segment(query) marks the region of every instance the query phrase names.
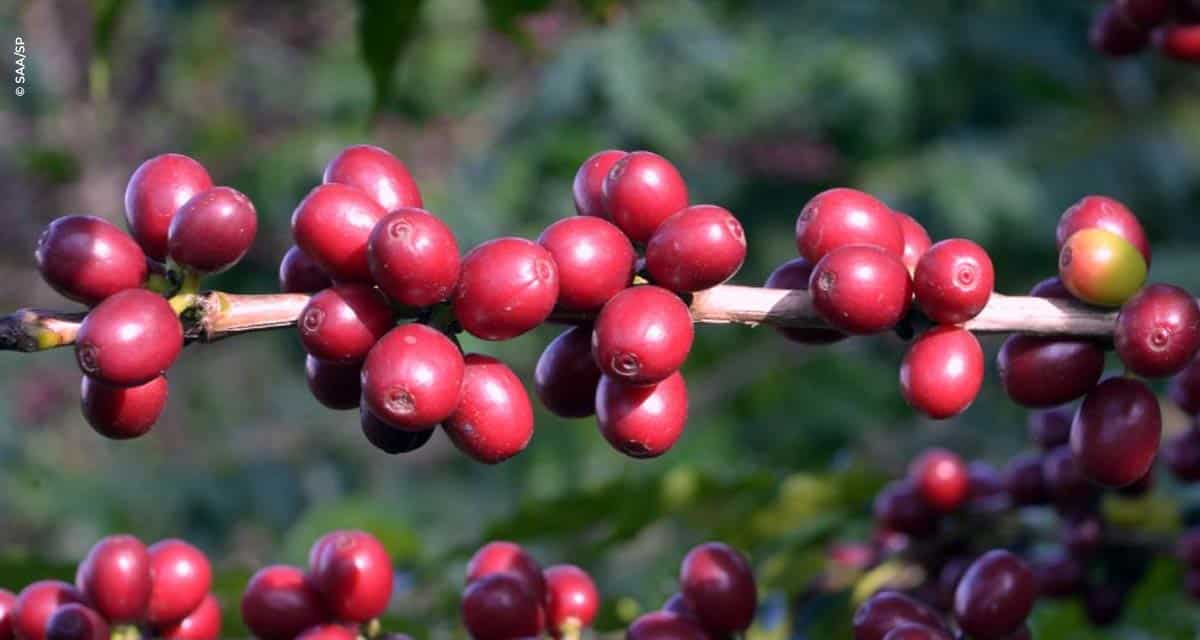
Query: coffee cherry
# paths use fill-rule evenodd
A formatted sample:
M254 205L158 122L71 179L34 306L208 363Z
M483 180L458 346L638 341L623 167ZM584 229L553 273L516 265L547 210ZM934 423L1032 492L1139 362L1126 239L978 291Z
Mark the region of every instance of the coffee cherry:
M482 546L469 560L466 571L465 584L469 585L489 575L507 572L518 577L534 595L539 602L545 601L547 590L546 579L540 566L534 558L518 544L506 541L493 541Z
M80 603L69 603L56 609L47 621L44 636L46 640L109 640L109 623L94 610Z
M1118 494L1125 497L1140 497L1145 495L1152 491L1156 483L1155 476L1155 468L1153 464L1150 469L1138 479L1132 483L1118 489Z
M280 291L284 293L315 293L333 285L329 277L315 261L296 246L292 246L286 253L280 263L279 271Z
M1063 531L1063 545L1072 556L1077 558L1086 559L1096 554L1103 546L1105 527L1103 522L1097 514L1082 512L1084 513L1068 514Z
M940 615L927 605L899 592L883 591L870 596L856 611L853 618L853 640L882 640L892 629L903 624L917 624L944 631L945 624Z
M1184 532L1180 537L1177 542L1175 550L1176 556L1187 568L1195 569L1200 568L1200 528L1193 528Z
M411 452L425 445L432 436L435 429L431 428L424 431L411 431L395 428L371 414L366 408L360 408L360 424L363 434L372 445L388 454L395 454Z
M1088 228L1075 233L1065 241L1059 257L1059 274L1064 284L1073 296L1085 302L1100 306L1115 307L1121 305L1140 289L1146 278L1147 264L1135 246L1116 234L1099 228Z
M1074 299L1058 276L1050 277L1038 282L1030 290L1028 295L1036 297L1059 299Z
M699 620L694 611L680 592L675 592L662 606L661 611L674 613L699 623Z
M213 183L205 168L192 158L179 154L169 153L150 158L141 164L130 177L124 196L126 222L132 235L150 258L162 262L167 256L168 232L171 221L177 210L197 194L211 188Z
M1096 384L1103 372L1105 354L1098 344L1082 340L1070 340L1028 335L1013 335L1006 339L997 355L997 369L1002 386L1010 399L1023 406L1034 408L1054 407L1071 401L1085 394Z
M131 387L121 387L109 385L85 375L81 379L81 402L82 414L95 431L105 437L117 440L135 438L145 434L154 426L166 405L168 394L168 384L165 376L160 376L143 385Z
M787 261L771 272L763 287L781 289L790 289L807 291L812 270L815 265L804 258L800 257ZM818 345L834 343L846 338L844 333L829 329L782 327L776 325L775 330L781 335L789 340L802 344L811 344Z
M326 166L323 173L323 183L339 183L358 188L367 194L387 212L410 207L420 208L424 205L417 184L404 164L392 154L377 146L361 144L347 147L337 154Z
M569 629L577 629L589 627L595 619L599 606L600 598L594 582L586 572L573 565L562 564L548 567L544 572L547 591L545 608L547 623L552 633L557 636Z
M912 286L908 271L898 257L899 251L891 253L874 246L852 245L838 248L827 254L816 265L811 275L809 287L815 309L832 326L849 334L868 335L885 331L896 325L906 313L912 296Z
M543 322L553 310L559 291L558 270L549 252L539 245L521 238L505 237L485 242L472 249L463 260L459 283L453 297L454 315L463 329L475 336L487 340L507 340L526 333Z
M317 552L316 562L310 566L310 584L320 592L328 611L335 619L347 622L364 623L380 616L386 609L393 590L393 571L390 557L381 543L371 535L362 531L336 531L324 536L313 545Z
M154 637L166 640L219 640L221 627L221 613L219 603L213 595L207 593L199 606L179 621L154 628Z
M871 245L899 259L904 253L905 244L902 226L894 212L886 205L872 196L857 190L845 188L835 188L820 193L807 202L798 217L795 229L797 247L800 255L816 263L836 249L851 245Z
M15 637L14 622L14 610L16 602L16 595L9 591L4 589L0 589L0 639L7 640L11 640Z
M347 627L334 624L327 624L309 628L297 637L297 640L357 640L359 637L355 631Z
M1036 583L1032 571L1019 557L1005 550L994 550L986 553L973 563L956 588L954 611L956 619L964 631L981 640L1002 639L1017 631L1031 611L1036 597Z
M378 222L368 238L368 258L371 273L375 281L388 297L400 304L412 307L427 307L449 299L458 280L461 261L459 246L451 230L439 219L423 209L406 209L394 210Z
M183 620L202 605L212 585L211 565L203 552L187 542L176 539L167 539L156 543L148 548L152 586L144 621L155 626L163 626Z
M180 321L165 299L151 292L141 289L130 289L112 295L91 311L80 326L75 343L76 359L83 373L110 385L125 386L143 385L163 375L175 360L182 348L183 338Z
M1045 476L1043 470L1044 456L1030 452L1012 458L1004 470L1002 482L1013 503L1019 506L1044 504L1048 498L1048 493ZM1060 447L1069 454L1069 448L1064 447Z
M197 194L178 209L171 221L168 232L168 254L173 262L199 273L218 273L226 270L242 259L251 247L257 231L257 213L251 201L243 194L229 187L216 187Z
M1169 0L1115 0L1114 4L1123 15L1134 23L1146 27L1153 27L1167 20L1170 16L1173 2Z
M976 316L986 305L992 293L994 284L994 270L989 255L978 245L966 239L951 239L938 242L928 249L920 259L913 278L913 288L917 303L925 314L935 322L945 324L960 324Z
M1084 197L1065 210L1056 227L1056 246L1060 252L1069 238L1077 232L1086 229L1101 229L1116 234L1133 245L1143 257L1148 267L1151 263L1151 251L1147 237L1138 219L1132 211L1118 200L1106 196L1090 195ZM1151 0L1155 2L1162 0Z
M319 594L308 582L303 572L298 568L282 565L271 565L260 570L252 576L243 593L240 606L242 618L247 628L256 636L264 640L290 640L309 628L325 622L327 617Z
M1180 372L1171 379L1169 387L1169 395L1172 401L1185 413L1189 415L1195 415L1200 414L1200 355L1198 355Z
M115 623L140 621L146 611L152 589L151 562L146 547L135 537L128 535L113 535L102 539L94 545L79 566L76 575L76 586L92 606L108 620Z
M147 276L146 255L133 239L106 220L97 217L76 215L58 218L50 223L39 239L35 255L39 271L46 282L56 291L67 298L91 306L122 290L141 287Z
M1133 483L1148 472L1158 451L1161 435L1161 416L1156 396L1140 381L1120 377L1107 379L1089 393L1075 416L1071 431L1071 449L1083 473L1092 481L1108 487L1120 487Z
M538 360L534 374L534 385L535 391L543 405L554 414L566 418L582 418L594 414L596 391L602 374L591 355L592 328L588 326L570 327L548 344Z
M335 410L349 410L359 407L362 394L361 378L362 362L339 363L320 360L308 354L305 361L306 383L311 394L325 407Z
M735 275L742 265L746 255L746 238L741 224L728 210L714 205L694 205L681 210L665 220L649 239L646 248L646 268L652 280L657 284L678 293L693 292L711 288L723 283Z
M84 597L74 586L58 580L41 580L26 586L18 595L12 610L12 627L16 637L22 640L45 640L45 632L48 622L55 611L61 607L73 603L84 603Z
M476 640L509 640L515 638L535 637L540 635L544 627L544 614L541 603L520 577L507 571L487 575L469 584L464 591L461 607L461 617L471 637Z
M1069 443L1071 425L1074 415L1072 411L1063 408L1030 412L1028 424L1029 435L1034 444L1044 451Z
M1082 506L1087 506L1097 493L1097 488L1089 482L1082 469L1079 461L1073 453L1070 446L1062 446L1048 452L1044 457L1042 463L1042 472L1048 497L1059 507L1069 509Z
M514 456L524 450L532 436L534 427L532 407L527 393L518 377L500 360L481 354L467 354L464 359L465 366L458 405L441 426L458 449L475 460L488 464L496 464Z
M362 370L363 402L372 413L394 427L414 431L424 431L440 423L451 415L458 403L463 379L464 361L457 347L441 333L422 324L406 324L393 329L377 342L368 355Z
M1161 377L1179 372L1189 363L1200 349L1200 305L1184 290L1171 285L1153 284L1144 288L1127 301L1119 314L1114 338L1117 354L1128 368L1137 374L1148 377Z
M607 220L611 220L604 203L602 190L604 182L613 165L628 153L624 151L616 150L604 150L596 153L589 157L579 168L574 178L572 190L575 208L578 215L599 217Z
M923 254L930 248L932 241L926 229L913 217L904 213L895 211L895 217L901 228L904 246L901 256L902 261L911 274L915 272L918 263Z
M709 634L694 619L668 611L654 611L642 615L633 621L628 628L625 636L626 640L710 640Z
M336 281L343 282L371 282L371 275L368 260L368 243L371 232L386 213L368 194L354 187L333 183L320 185L309 192L293 212L291 226L295 243Z
M1083 602L1085 615L1087 619L1093 626L1106 627L1116 623L1120 618L1124 609L1127 595L1125 589L1114 585L1098 585L1090 588L1085 591Z
M664 220L688 206L688 192L686 184L676 168L662 156L648 151L635 151L619 158L612 166L604 181L602 188L603 210L607 212L612 221L635 243L645 243Z
M944 449L931 449L924 453L911 464L908 475L916 485L924 502L942 512L952 512L967 500L969 489L969 481L967 467L963 460L954 453Z
M1093 49L1107 56L1120 57L1131 55L1140 51L1146 47L1149 41L1149 33L1142 27L1129 20L1115 4L1108 4L1103 7L1093 19L1089 34L1089 41Z
M1155 48L1164 56L1183 62L1195 62L1200 61L1200 29L1195 25L1170 25L1155 30L1152 37Z
M945 631L918 624L906 623L895 627L884 636L883 640L953 640L951 636Z
M1082 588L1086 572L1083 563L1078 559L1068 554L1059 552L1036 563L1032 567L1036 579L1039 597L1056 598L1065 598L1077 594Z
M970 331L958 327L942 325L927 331L914 341L905 356L900 371L900 385L905 400L914 408L934 419L944 419L960 414L970 406L982 386L984 371L983 353L978 341Z
M602 377L597 389L595 401L597 424L602 435L618 451L633 458L653 458L666 453L680 437L686 425L688 410L688 395L685 381L678 371L652 386L632 386L606 376Z
M935 531L937 526L937 514L925 500L916 484L909 479L891 482L877 494L873 507L875 521L883 527L919 538L927 536Z
M1163 448L1164 461L1174 477L1185 483L1200 481L1200 429L1194 426L1168 440Z
M647 385L658 383L674 373L682 366L692 345L694 335L691 315L687 306L675 295L659 286L643 285L621 291L605 305L596 319L592 336L592 353L598 366L603 373L628 384Z
M752 571L745 557L735 549L719 542L710 542L694 547L685 557L680 568L680 590L691 609L695 612L705 629L718 635L742 632L751 625L757 608L757 589Z
M987 512L997 511L1008 506L1008 494L1001 474L990 464L985 461L973 461L968 464L968 506L975 510Z
M392 312L385 298L373 287L361 284L342 284L323 290L310 298L298 318L297 325L302 344L310 355L322 360L345 364L362 361L375 343L394 326Z
M543 231L537 242L550 253L558 269L559 281L558 306L564 309L578 311L597 311L612 297L632 283L635 269L636 255L628 238L614 225L598 217L578 216L557 221Z

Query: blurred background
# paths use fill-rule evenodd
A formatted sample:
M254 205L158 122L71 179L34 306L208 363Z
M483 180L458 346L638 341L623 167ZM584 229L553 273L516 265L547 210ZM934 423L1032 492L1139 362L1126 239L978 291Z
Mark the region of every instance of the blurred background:
M719 203L739 216L749 235L749 258L734 283L759 285L774 266L794 256L793 220L806 199L830 185L862 187L923 221L934 237L969 236L991 252L1001 292L1019 293L1055 270L1053 228L1062 209L1089 192L1116 196L1138 212L1155 246L1152 279L1200 290L1200 105L1198 72L1151 55L1113 63L1087 48L1088 22L1100 4L1086 0L997 0L651 2L511 0L229 2L32 0L0 7L6 48L19 35L28 47L26 95L0 91L0 311L29 305L68 308L38 277L32 254L41 227L58 215L87 212L122 223L124 182L142 159L171 150L200 159L216 180L250 195L261 217L256 246L239 266L207 284L237 292L274 292L278 261L290 244L289 215L332 155L348 143L378 143L404 160L419 180L428 208L451 224L464 248L500 234L534 238L546 224L573 213L569 184L579 163L600 148L649 149L669 157L688 179L693 201ZM935 444L999 465L1026 445L1026 413L1004 399L992 370L977 404L957 419L937 424L916 417L900 397L896 376L904 345L894 336L850 341L831 348L795 348L766 328L702 326L685 369L693 402L687 433L669 455L635 462L611 450L590 420L563 421L538 408L535 440L519 457L493 468L468 461L440 434L416 454L394 458L372 449L359 433L357 412L328 412L307 394L299 339L289 330L190 347L172 370L170 407L151 435L132 442L110 442L90 431L77 410L79 376L70 351L0 355L0 586L15 590L38 577L72 577L74 565L99 536L123 530L150 542L169 535L196 542L214 559L228 636L244 635L235 609L251 571L271 562L303 563L310 541L332 528L366 528L385 540L404 578L393 609L395 627L419 638L458 638L457 605L464 562L485 539L506 538L526 543L543 563L576 562L595 575L605 599L599 628L614 632L673 593L679 560L694 543L721 538L752 556L767 603L752 638L847 638L853 595L813 589L833 540L869 539L871 497L921 449ZM1033 621L1037 638L1193 638L1200 623L1173 562L1153 565L1121 623L1104 633L1088 628L1076 603L1042 604ZM466 344L506 359L530 387L535 359L555 333L547 328L503 344ZM1179 526L1170 504L1190 497L1163 474L1153 497L1131 506L1136 522L1168 531Z

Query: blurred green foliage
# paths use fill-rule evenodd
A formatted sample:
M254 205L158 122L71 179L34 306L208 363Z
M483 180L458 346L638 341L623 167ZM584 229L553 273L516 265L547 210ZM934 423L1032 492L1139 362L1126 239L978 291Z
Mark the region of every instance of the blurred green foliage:
M794 252L792 226L800 205L822 188L845 184L867 189L923 221L935 237L969 236L990 250L1002 292L1020 292L1054 270L1053 226L1061 210L1085 193L1105 193L1127 201L1142 218L1156 247L1152 277L1198 290L1200 104L1196 72L1149 56L1115 64L1089 52L1084 34L1095 3L1085 0L746 1L580 2L454 0L260 3L96 1L91 21L53 2L0 9L30 43L31 91L0 110L0 219L9 249L0 257L2 306L63 306L37 278L30 254L41 226L59 214L83 211L120 220L124 180L141 159L167 150L188 153L208 165L216 180L250 194L260 213L259 239L244 263L209 284L232 291L271 291L278 259L289 245L289 215L330 156L346 144L368 141L390 148L415 170L430 209L452 225L464 247L503 233L533 238L550 221L572 213L569 182L581 160L600 148L647 148L672 158L688 178L694 202L719 202L740 216L750 240L749 259L735 282L754 285ZM870 498L918 450L934 443L999 464L1025 445L1025 413L1004 400L993 377L971 411L945 424L918 419L902 403L895 376L904 345L890 336L820 349L795 349L764 328L704 326L685 369L693 402L688 431L675 449L660 460L635 462L612 452L589 420L563 421L539 410L536 439L522 456L494 468L466 461L440 436L417 454L393 459L371 449L358 432L356 414L324 411L306 394L299 343L289 331L190 348L171 374L171 407L153 434L135 442L113 443L92 434L75 410L77 374L69 352L0 357L0 584L13 589L45 576L66 576L96 537L116 531L193 540L214 558L229 637L242 634L235 603L251 570L272 562L301 563L318 533L340 527L367 528L385 540L405 578L392 611L400 628L420 638L458 637L457 602L464 561L485 539L510 538L529 545L544 563L579 563L596 576L606 600L599 628L614 631L671 594L679 560L694 543L720 537L752 555L767 602L756 637L845 638L852 604L848 593L812 594L830 541L870 536ZM1038 638L1191 638L1200 619L1184 599L1177 567L1160 562L1137 592L1123 624L1105 634L1088 628L1076 604L1043 604L1034 622ZM527 381L550 329L506 344L464 343L506 359ZM1163 479L1156 491L1188 501L1191 496Z

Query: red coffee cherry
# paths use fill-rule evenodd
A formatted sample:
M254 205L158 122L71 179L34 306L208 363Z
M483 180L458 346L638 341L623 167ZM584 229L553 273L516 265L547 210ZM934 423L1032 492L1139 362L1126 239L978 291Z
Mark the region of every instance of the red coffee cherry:
M830 325L847 333L858 335L868 335L885 331L895 326L907 312L912 295L912 284L907 270L898 257L899 251L893 254L874 246L862 245L842 246L829 253L817 263L811 275L809 287L814 307Z
M807 202L798 217L795 230L797 247L800 255L816 263L836 249L851 245L871 245L899 259L905 248L904 236L901 224L891 209L872 196L861 191L845 188L835 188L820 193Z
M539 636L544 628L544 614L541 603L520 577L512 573L502 572L487 575L467 585L463 595L461 606L462 619L471 637L476 640L505 640Z
M594 414L596 390L602 375L591 355L592 326L578 326L569 328L549 343L539 358L534 374L534 389L542 403L551 413L566 418L582 418Z
M654 611L643 615L634 620L628 628L625 636L626 640L710 640L710 635L696 620L670 611Z
M1006 491L1014 504L1019 506L1044 504L1048 499L1048 494L1045 477L1043 470L1044 456L1033 452L1026 452L1011 459L1004 470L1002 482ZM1070 451L1063 446L1064 450Z
M596 153L589 157L580 167L575 175L572 188L575 207L578 215L599 217L607 220L611 220L604 204L602 191L604 182L613 165L628 153L618 150L604 150Z
M599 217L579 216L559 220L545 229L536 241L549 252L557 267L559 278L558 306L564 309L579 311L597 311L613 296L630 285L633 279L637 257L629 240L617 227Z
M7 640L11 640L15 637L14 622L14 610L16 602L16 595L9 591L4 589L0 589L0 639Z
M464 370L463 358L457 347L441 333L422 324L406 324L393 329L377 342L368 355L362 370L363 403L372 413L394 427L415 431L425 431L448 418L459 402Z
M465 584L469 585L491 574L506 572L516 575L534 595L539 602L545 601L547 588L543 571L535 559L518 544L507 541L494 541L486 544L476 551L468 563L466 571Z
M295 243L335 280L342 282L371 282L367 251L369 236L376 225L387 213L368 194L354 187L333 183L317 186L302 200L293 213L291 224Z
M496 464L514 456L524 450L532 436L534 427L532 407L528 396L519 378L500 360L481 354L467 354L464 359L465 367L462 380L461 395L458 405L443 423L444 430L458 449L477 461L489 464Z
M687 421L688 400L686 384L681 373L675 372L662 381L650 386L632 386L606 376L602 377L596 393L596 417L600 432L615 449L633 458L653 458L666 453L681 436Z
M959 456L945 449L931 449L924 453L911 464L908 475L916 485L924 501L940 511L947 512L955 510L965 502L969 493L969 480L967 466Z
M920 259L913 280L913 287L917 303L925 314L935 322L943 324L960 324L978 315L988 302L994 288L994 271L992 263L985 250L973 242L963 239L948 239L934 244Z
M83 416L97 433L108 438L118 440L136 438L150 431L165 408L168 396L168 384L165 376L160 376L145 384L133 387L121 387L109 385L85 375L81 379L81 404Z
M347 147L340 152L326 165L323 175L323 183L339 183L358 188L375 200L385 211L393 211L402 208L419 208L424 205L417 184L404 164L392 154L377 146L362 144Z
M1110 487L1121 487L1137 481L1149 471L1159 448L1162 426L1159 405L1153 392L1140 381L1118 377L1105 380L1088 394L1076 414L1071 431L1071 448L1084 474L1092 481Z
M1200 430L1194 426L1168 440L1163 448L1163 458L1168 468L1174 477L1184 483L1192 483L1200 480Z
M1107 4L1094 16L1089 33L1089 41L1093 49L1107 56L1116 57L1128 56L1137 53L1146 47L1149 41L1149 32L1143 27L1133 22L1114 4Z
M873 595L858 608L853 618L853 628L854 640L881 640L894 628L903 624L920 624L934 629L945 630L945 624L940 615L927 605L899 592L891 591L882 591Z
M1123 15L1134 23L1146 27L1153 27L1167 20L1171 13L1173 2L1169 0L1115 0L1114 4Z
M47 623L57 609L67 604L84 602L84 597L74 586L58 580L42 580L30 584L19 593L12 610L12 627L16 637L22 640L44 640Z
M315 293L333 285L331 279L313 259L296 246L292 246L283 257L280 264L279 271L280 291L284 293Z
M221 613L219 604L216 598L210 594L206 594L199 606L179 621L154 628L154 637L166 640L216 640L220 637L221 621Z
M1074 415L1073 410L1061 408L1030 412L1028 425L1030 438L1041 450L1046 451L1068 443L1070 435L1071 425Z
M602 204L611 219L634 243L645 243L663 221L688 205L688 190L684 180L676 168L662 156L648 151L635 151L619 158L613 165L606 177L602 189Z
M1189 363L1200 349L1200 305L1184 290L1171 285L1154 284L1146 287L1127 301L1119 314L1114 338L1117 354L1128 368L1137 374L1148 377L1163 377L1179 372Z
M1079 231L1066 240L1059 257L1059 274L1064 284L1074 297L1093 305L1112 307L1120 306L1140 289L1145 281L1147 266L1141 255L1133 245L1117 235L1102 229L1092 228Z
M1200 28L1196 25L1173 25L1160 28L1154 31L1152 38L1156 48L1163 56L1184 62L1193 62L1200 61Z
M103 538L94 545L79 566L76 575L76 586L93 608L113 623L141 621L149 603L152 585L150 558L143 543L131 535L114 535Z
M328 611L335 619L346 622L365 623L382 615L387 608L393 589L393 569L389 555L378 539L363 531L351 530L328 533L315 543L316 561L310 567L310 583L320 592Z
M1185 413L1189 415L1195 415L1200 414L1200 355L1198 355L1181 371L1171 379L1169 387L1169 395L1172 401Z
M900 371L900 384L903 395L909 405L934 419L944 419L960 414L970 406L981 388L984 374L984 356L979 342L971 332L959 327L942 325L935 327L924 333L913 342L905 356Z
M112 295L91 311L80 326L75 343L76 360L84 373L110 385L125 386L143 385L163 375L175 360L182 348L183 339L180 321L165 299L151 292L141 289L130 289Z
M663 222L649 239L646 248L646 268L655 283L678 293L695 292L719 285L733 277L742 266L746 253L746 237L740 222L726 209L712 205L694 205L677 212Z
M1045 408L1061 405L1084 395L1098 382L1104 368L1104 351L1093 342L1026 335L1014 335L1005 340L997 356L997 369L1002 386L1010 399L1023 406L1034 408Z
M372 445L388 454L397 454L411 452L425 445L433 435L434 429L430 428L424 431L410 431L394 428L378 418L364 408L360 408L360 426L364 435Z
M243 594L240 608L244 623L255 636L264 640L291 640L308 628L321 624L328 619L319 594L308 582L303 572L298 568L282 565L273 565L261 569L251 577Z
M680 590L691 609L695 612L704 628L719 635L740 632L748 628L752 622L757 608L757 590L753 573L745 557L734 548L719 542L710 542L699 545L690 550L683 560L680 571Z
M101 617L96 611L80 603L69 603L56 609L47 621L44 636L46 640L109 640L110 631L108 622Z
M487 340L506 340L522 335L542 323L552 311L559 292L558 270L549 252L539 245L521 238L505 237L485 242L472 249L463 260L459 283L453 297L454 315L463 329L475 336Z
M1042 475L1048 497L1057 506L1069 509L1088 505L1097 494L1097 489L1084 474L1079 462L1069 446L1062 446L1046 453L1042 461Z
M353 630L344 626L333 624L328 624L310 628L297 637L297 640L357 640L358 634Z
M45 281L56 291L67 298L91 306L122 290L141 287L147 276L146 256L134 240L106 220L97 217L76 215L57 218L49 224L39 239L35 255L40 273Z
M993 550L983 555L971 565L957 587L955 595L954 611L956 619L963 630L983 640L1000 640L1019 630L1031 611L1036 597L1036 583L1031 569L1017 556L1005 550Z
M807 291L809 286L809 281L814 265L806 259L801 257L792 259L782 264L771 272L763 287L781 289L789 289ZM782 327L776 326L775 330L785 338L796 343L816 345L830 344L845 339L846 335L840 332L828 329Z
M692 346L694 332L690 310L675 294L656 286L644 285L622 290L606 304L596 319L592 336L592 353L598 366L603 373L627 384L648 385L662 381L680 368Z
M913 217L904 213L896 211L895 216L901 228L904 245L901 259L910 273L914 273L921 256L930 248L932 241L926 229Z
M1151 251L1147 237L1136 215L1121 202L1110 197L1094 195L1084 197L1065 210L1056 227L1056 248L1061 251L1069 238L1077 232L1086 229L1101 229L1116 234L1133 245L1143 257L1147 266L1151 265Z
M885 528L919 538L925 537L934 532L937 526L937 513L925 500L916 484L907 478L889 483L876 496L873 507L873 514L877 523Z
M216 187L197 194L178 209L171 221L168 232L168 253L172 261L199 273L218 273L226 270L242 259L251 247L257 231L257 213L251 201L243 194L229 187Z
M321 405L334 410L348 410L358 408L362 394L361 378L362 362L339 363L320 360L308 354L305 361L306 383L311 394Z
M127 224L133 237L150 258L162 262L167 256L168 231L171 221L177 210L198 193L212 188L213 182L204 167L192 158L178 154L170 153L153 157L142 163L131 176L124 195L125 213Z
M559 636L569 629L579 629L589 627L595 619L599 606L600 598L595 584L589 575L577 566L566 564L550 566L544 572L547 589L545 610L547 623L553 635Z
M401 209L392 212L378 222L369 237L368 256L371 273L375 281L388 297L400 304L413 307L427 307L446 300L450 297L458 280L460 265L460 250L452 231L440 220L423 209Z
M318 359L345 364L362 361L375 343L394 326L392 311L385 298L373 287L361 284L341 284L322 291L311 297L300 314L297 324L301 340L306 351Z
M202 606L212 584L211 566L205 554L193 545L178 539L167 539L158 542L148 548L152 586L144 621L154 626L160 627L181 621Z

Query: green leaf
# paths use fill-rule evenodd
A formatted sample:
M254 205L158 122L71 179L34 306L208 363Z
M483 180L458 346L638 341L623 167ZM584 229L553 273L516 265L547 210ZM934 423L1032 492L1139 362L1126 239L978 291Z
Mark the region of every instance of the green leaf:
M377 115L392 96L392 78L401 54L410 42L417 26L422 0L357 0L359 10L358 29L360 51L372 79L374 94L372 115Z

